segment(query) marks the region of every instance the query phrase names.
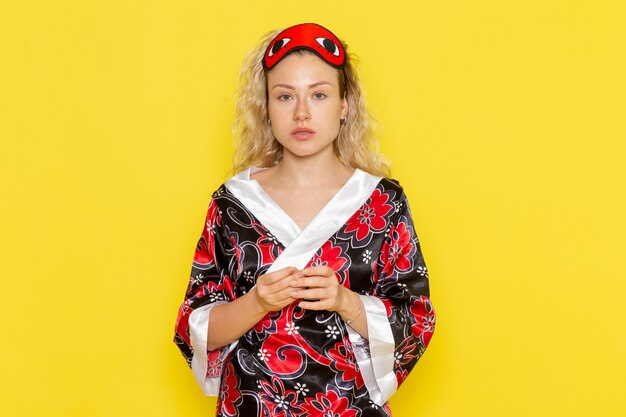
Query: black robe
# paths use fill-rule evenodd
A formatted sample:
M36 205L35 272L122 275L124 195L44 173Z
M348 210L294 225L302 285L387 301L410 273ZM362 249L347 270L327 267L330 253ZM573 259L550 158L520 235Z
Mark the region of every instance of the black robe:
M249 175L260 168L250 168L229 180L215 191L210 202L203 231L196 249L189 284L176 321L175 340L206 395L219 395L216 416L390 416L391 412L387 400L405 379L425 350L434 331L435 313L429 297L428 276L406 196L398 183L387 178L375 177L359 169L303 231ZM270 313L238 340L227 346L207 352L206 345L208 323L211 307L236 299L251 290L259 275L291 265L302 268L326 264L334 270L340 283L360 295L367 319L369 340L364 339L342 320L336 312L301 309L296 301L279 311Z

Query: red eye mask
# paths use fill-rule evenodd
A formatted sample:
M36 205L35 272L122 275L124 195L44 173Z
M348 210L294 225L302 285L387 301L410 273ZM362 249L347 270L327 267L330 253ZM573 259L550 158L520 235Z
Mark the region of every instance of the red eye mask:
M311 23L304 23L287 28L278 34L269 44L263 59L263 65L266 70L270 70L283 58L291 52L301 49L306 49L312 51L330 65L337 68L342 68L345 62L345 52L338 38L331 32L325 28L317 24Z

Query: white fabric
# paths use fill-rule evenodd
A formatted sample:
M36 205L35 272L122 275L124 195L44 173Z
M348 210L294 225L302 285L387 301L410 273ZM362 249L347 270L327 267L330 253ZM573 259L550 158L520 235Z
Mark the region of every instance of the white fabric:
M257 218L285 247L289 246L292 240L302 232L297 225L284 211L264 190L256 180L250 178L251 174L267 169L263 168L252 167L232 177L228 180L224 184L238 200L242 202L245 207L254 214Z
M357 168L349 179L302 231L292 219L263 189L257 181L250 178L251 174L268 168L251 167L227 180L225 185L231 192L283 245L285 249L274 262L267 272L271 272L289 266L304 267L319 248L366 202L382 178L374 176Z
M365 339L350 326L347 326L350 340L353 346L358 365L369 393L373 402L381 406L386 402L397 389L397 379L393 370L395 345L394 339L383 302L375 296L359 295L363 302L367 320L368 340ZM369 344L369 355L366 349Z
M220 378L215 377L211 378L207 378L208 355L207 351L209 314L211 309L218 305L228 303L225 301L219 301L194 309L190 315L189 320L189 326L190 340L193 351L193 355L191 363L191 368L195 378L206 396L217 396L219 392ZM235 340L222 354L223 358L234 349L237 344Z
M344 185L302 231L292 219L263 189L257 181L250 178L251 174L268 168L251 167L225 181L225 187L282 243L285 248L270 267L268 273L290 266L303 269L321 246L350 219L353 214L366 202L382 178L357 169ZM374 402L382 406L397 388L397 381L393 371L394 349L394 340L383 303L377 297L360 295L363 300L368 324L369 341L365 340L349 326L347 326L351 342L355 345L355 354L368 391ZM219 378L206 378L207 362L206 346L209 312L214 304L195 310L190 317L190 330L192 346L194 350L192 361L193 372L205 395L217 395L219 390ZM236 347L236 340L227 348L227 354ZM371 357L367 353L364 343L369 343Z

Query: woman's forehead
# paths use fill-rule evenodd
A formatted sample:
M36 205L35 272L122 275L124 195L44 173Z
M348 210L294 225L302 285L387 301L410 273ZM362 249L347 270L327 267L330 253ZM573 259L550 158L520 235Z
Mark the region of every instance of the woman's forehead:
M299 50L291 53L283 58L274 68L267 73L268 77L268 83L294 83L299 84L308 82L313 83L320 81L327 81L336 86L338 82L338 70L325 62L320 58L311 52Z

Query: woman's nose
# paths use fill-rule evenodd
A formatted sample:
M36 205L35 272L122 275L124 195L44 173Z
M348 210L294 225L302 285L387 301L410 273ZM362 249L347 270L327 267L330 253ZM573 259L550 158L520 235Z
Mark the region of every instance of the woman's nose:
M310 119L310 114L306 101L302 100L300 101L299 101L295 110L294 116L294 120L306 120Z

